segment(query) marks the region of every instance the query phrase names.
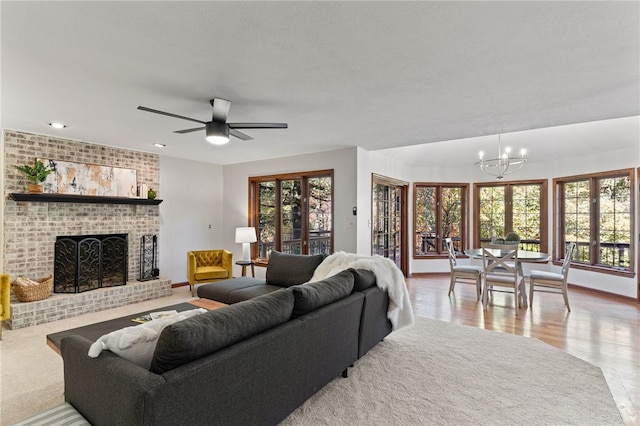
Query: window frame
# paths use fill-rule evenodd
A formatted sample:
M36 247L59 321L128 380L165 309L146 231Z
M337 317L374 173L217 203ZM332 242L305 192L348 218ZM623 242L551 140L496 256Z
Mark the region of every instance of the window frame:
M277 208L275 216L275 231L274 246L273 250L281 251L282 247L281 234L280 228L282 223L281 216L282 213L280 200L281 196L280 190L282 181L298 179L302 181L302 196L304 200L301 214L303 218L302 224L301 249L302 254L308 254L309 248L309 229L308 180L314 178L327 177L331 179L331 189L330 252L333 253L334 249L335 225L335 217L334 213L335 203L335 188L334 169L319 170L257 176L250 176L248 180L249 189L248 212L248 226L259 229L259 209L258 184L265 182L274 181L276 190L275 201ZM251 256L257 265L267 265L268 259L258 258L259 251L258 250L259 242L251 244Z
M443 237L437 233L435 241L435 247L441 249L442 251L418 255L416 251L415 238L417 231L417 202L416 197L418 187L432 187L436 188L436 192L437 202L441 204L442 188L459 188L462 190L461 205L461 216L460 245L462 253L468 246L468 226L469 220L468 213L469 183L439 182L413 182L413 222L412 245L412 259L419 259L448 258L448 253L443 247ZM436 217L436 229L442 230L442 216L439 208Z
M482 247L480 235L480 196L479 198L480 189L486 187L494 187L505 186L505 230L509 229L508 225L513 223L512 203L513 191L513 186L540 185L540 252L545 253L549 253L549 244L548 237L549 233L548 218L548 179L533 179L529 180L512 181L484 182L474 183L474 190L473 235L474 247ZM511 211L511 215L507 216L507 211Z
M565 239L564 225L565 209L564 184L573 182L589 180L589 199L593 200L596 190L593 183L599 180L610 178L629 177L630 187L629 195L630 221L629 268L614 267L596 263L597 255L594 250L590 254L589 263L571 261L571 267L590 271L625 277L635 277L635 266L633 260L636 254L635 207L636 185L635 168L628 168L587 174L553 178L554 225L554 236L552 262L556 265L561 265L563 260ZM600 240L597 234L600 216L599 212L592 208L589 213L590 219L589 229L591 242ZM592 200L589 205L594 205Z

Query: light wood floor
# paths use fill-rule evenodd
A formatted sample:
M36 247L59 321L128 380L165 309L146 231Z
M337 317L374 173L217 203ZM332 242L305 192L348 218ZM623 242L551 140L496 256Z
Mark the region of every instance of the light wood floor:
M539 339L602 368L615 400L627 425L640 425L640 305L635 302L577 288L569 288L569 300L572 311L567 311L561 295L536 292L534 296L534 307L519 309L519 316L515 318L513 295L500 293L493 295L487 311L483 311L481 302L476 301L475 286L465 284L457 284L454 292L448 298L449 274L436 274L406 279L415 315L438 320Z

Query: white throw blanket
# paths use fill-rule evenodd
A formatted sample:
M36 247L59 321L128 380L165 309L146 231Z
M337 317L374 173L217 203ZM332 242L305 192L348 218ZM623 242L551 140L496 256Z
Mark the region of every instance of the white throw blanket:
M394 331L414 324L414 316L403 274L392 260L379 256L366 256L343 252L336 252L325 259L315 270L310 282L319 281L325 278L336 274L341 271L349 268L369 270L375 274L378 287L388 291L390 301L387 316L391 322Z

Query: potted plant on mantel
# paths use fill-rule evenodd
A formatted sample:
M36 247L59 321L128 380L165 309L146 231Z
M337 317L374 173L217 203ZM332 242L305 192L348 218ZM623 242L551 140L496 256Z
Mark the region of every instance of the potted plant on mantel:
M34 167L28 165L20 166L15 166L18 170L25 174L28 180L31 182L28 187L28 193L43 193L43 186L40 184L45 181L47 177L52 171L49 167L44 164L41 160L37 160Z

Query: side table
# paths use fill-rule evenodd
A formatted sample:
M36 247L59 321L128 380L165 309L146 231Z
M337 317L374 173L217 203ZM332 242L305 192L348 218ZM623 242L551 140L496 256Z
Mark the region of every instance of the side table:
M247 261L241 260L235 262L235 264L241 266L242 268L241 276L244 277L246 276L246 270L247 266L251 265L251 271L252 275L255 279L255 275L254 262L251 260Z

